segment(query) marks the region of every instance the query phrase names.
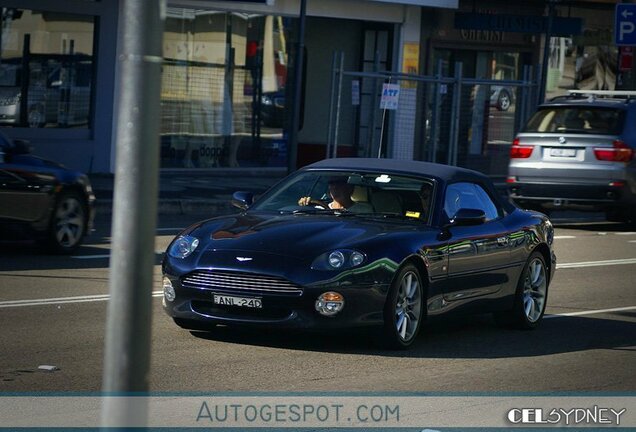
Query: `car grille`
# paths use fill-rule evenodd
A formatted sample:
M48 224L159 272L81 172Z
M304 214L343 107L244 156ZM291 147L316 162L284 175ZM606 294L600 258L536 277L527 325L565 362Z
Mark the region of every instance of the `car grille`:
M199 270L188 274L182 278L181 282L183 287L187 288L217 290L235 293L256 294L279 294L301 296L303 291L301 287L285 279L274 276L252 274L235 272L221 271L203 271Z

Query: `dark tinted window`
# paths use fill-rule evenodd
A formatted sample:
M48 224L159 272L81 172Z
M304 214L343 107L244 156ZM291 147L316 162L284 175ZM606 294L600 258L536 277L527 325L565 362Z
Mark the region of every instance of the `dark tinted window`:
M536 112L530 120L523 132L568 133L599 134L617 135L621 133L624 119L624 110L622 109L587 106L580 107L561 106L545 107Z
M444 209L448 217L451 218L456 214L458 210L463 208L468 209L474 209L483 210L486 215L487 221L499 218L499 212L496 206L490 197L481 186L471 183L456 183L448 186L446 193L444 205Z

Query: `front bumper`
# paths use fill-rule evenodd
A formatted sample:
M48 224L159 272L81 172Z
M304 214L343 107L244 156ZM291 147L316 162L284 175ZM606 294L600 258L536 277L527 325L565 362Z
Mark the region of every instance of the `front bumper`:
M223 324L305 329L328 329L377 325L383 323L383 310L388 290L389 283L373 283L342 279L335 281L320 283L313 283L309 286L298 285L302 291L290 293L274 293L256 290L227 287L194 288L183 283L183 277L163 273L170 279L176 295L174 301L169 301L164 297L163 301L164 309L170 317L202 324ZM345 302L344 309L334 316L322 316L315 308L315 302L320 295L328 291L334 291L343 295ZM254 308L215 304L213 300L215 294L240 297L261 299L262 308Z

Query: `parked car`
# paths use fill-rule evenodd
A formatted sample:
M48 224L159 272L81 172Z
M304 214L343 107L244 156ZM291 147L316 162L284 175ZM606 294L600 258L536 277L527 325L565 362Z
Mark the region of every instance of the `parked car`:
M548 211L556 208L585 210L606 211L609 220L636 222L636 161L634 156L636 147L636 101L632 98L618 98L622 93L609 93L611 98L599 97L608 93L596 91L577 91L568 96L556 98L542 105L515 139L511 146L508 183L511 198L520 206Z
M3 59L0 65L0 124L7 126L27 126L35 128L43 127L48 124L54 124L59 127L66 127L84 125L89 122L92 67L91 57L84 55L68 56L72 60L67 65L53 58L29 63L29 85L27 89L26 104L23 104L22 83L24 73L22 69L22 58ZM26 117L27 124L21 124L21 108L25 108L27 112Z
M283 125L285 110L285 93L283 89L276 92L269 92L263 93L260 103L260 111L261 119L264 125L270 127L282 127Z
M93 222L95 198L89 180L86 175L68 169L56 163L32 155L27 142L12 139L0 132L0 239L11 240L28 238L38 240L52 253L70 253L77 249L85 235L90 231Z
M507 86L499 86L495 85L491 87L490 102L490 106L496 107L500 111L507 111L514 102L514 88Z
M251 192L235 192L233 202L242 212L202 221L184 230L169 245L162 264L165 312L182 328L208 331L216 324L311 329L337 329L354 326L376 326L381 329L379 339L393 349L410 347L427 318L454 312L494 312L498 322L528 329L538 326L545 310L549 285L555 270L552 224L544 214L518 209L499 196L488 177L470 170L423 162L383 159L344 158L321 161L297 171L254 201ZM330 209L330 192L335 180L349 188L354 205L348 209Z

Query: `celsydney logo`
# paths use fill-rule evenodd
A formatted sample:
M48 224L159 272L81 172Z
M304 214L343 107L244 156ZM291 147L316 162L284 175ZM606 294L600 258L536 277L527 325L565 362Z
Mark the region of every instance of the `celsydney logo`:
M616 410L612 408L602 408L598 406L593 406L592 408L552 409L549 411L545 411L541 408L534 408L512 409L508 412L507 419L514 424L562 424L566 425L581 424L607 424L620 425L621 416L626 412L626 409Z

